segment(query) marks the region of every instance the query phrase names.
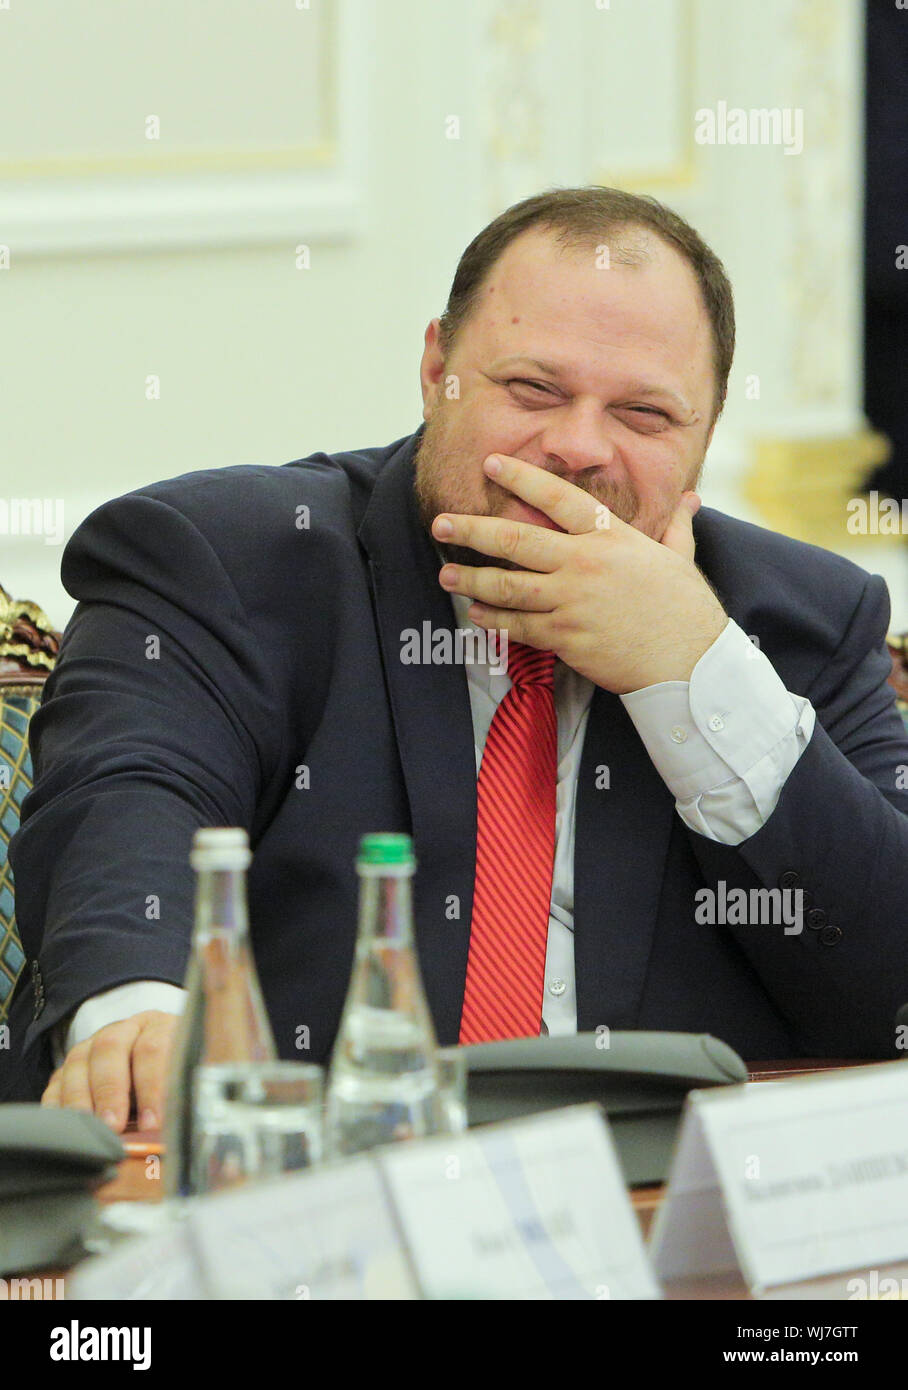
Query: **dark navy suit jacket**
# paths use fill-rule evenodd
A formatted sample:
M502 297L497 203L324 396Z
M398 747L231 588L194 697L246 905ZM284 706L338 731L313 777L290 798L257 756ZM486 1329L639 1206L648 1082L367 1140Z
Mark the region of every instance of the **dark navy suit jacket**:
M148 487L102 506L76 532L63 555L62 580L78 602L31 731L36 780L11 848L20 929L28 960L11 1009L11 1049L0 1053L0 1095L37 1097L51 1070L49 1030L87 997L118 984L143 978L183 982L192 925L191 836L203 825L247 826L255 854L249 877L251 936L280 1054L324 1062L331 1051L351 968L356 922L355 851L364 831L411 831L418 861L414 890L416 937L427 994L441 1043L457 1041L467 959L475 856L476 774L467 679L462 665L405 665L399 657L405 628L455 628L452 603L437 583L438 557L417 516L412 487L417 432L384 448L310 457L281 467L247 466L196 472ZM804 1055L891 1056L894 1013L908 998L908 811L906 735L894 706L883 642L889 611L885 585L841 558L703 508L694 520L698 561L733 619L758 640L788 689L813 701L818 724L765 826L737 847L722 846L686 828L618 696L595 690L580 765L576 810L574 938L579 1028L702 1030L720 1036L749 1059ZM785 935L782 926L706 926L695 922L697 889L801 886L813 914L801 935ZM599 766L609 767L609 790L596 786Z

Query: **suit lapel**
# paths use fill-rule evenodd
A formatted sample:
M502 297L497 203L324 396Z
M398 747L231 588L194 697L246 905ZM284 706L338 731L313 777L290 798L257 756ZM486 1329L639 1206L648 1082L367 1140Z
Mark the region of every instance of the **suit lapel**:
M574 951L579 1031L593 1031L602 1024L612 1028L633 1028L638 1014L657 915L669 841L675 818L673 798L655 769L619 697L598 688L593 694L578 776L574 856Z
M425 633L455 632L456 622L451 599L438 585L439 562L430 538L420 522L413 489L416 432L380 471L358 534L368 554L383 665L409 803L417 863L414 890L415 933L424 984L440 1041L444 1044L457 1042L466 970L475 868L476 786L474 739L466 671L458 664L404 664L401 655L407 630L419 633L422 650L426 651Z

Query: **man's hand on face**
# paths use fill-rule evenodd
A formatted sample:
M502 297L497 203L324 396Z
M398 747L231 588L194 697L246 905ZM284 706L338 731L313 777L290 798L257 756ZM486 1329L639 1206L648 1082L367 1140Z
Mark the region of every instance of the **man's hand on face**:
M70 1050L61 1066L54 1072L42 1097L42 1105L74 1108L96 1113L117 1133L122 1132L128 1120L133 1095L140 1130L158 1130L162 1124L169 1059L179 1019L178 1015L150 1009L106 1026Z
M693 518L701 502L695 492L684 493L659 542L624 522L583 490L540 467L515 458L495 454L483 465L487 475L557 523L561 531L503 518L443 513L432 524L435 539L510 561L519 569L446 565L439 575L444 589L474 598L469 617L485 629L507 628L509 639L553 652L570 667L605 689L621 695L664 681L688 681L694 666L727 624L729 618L694 562ZM490 464L492 458L499 460L498 472Z

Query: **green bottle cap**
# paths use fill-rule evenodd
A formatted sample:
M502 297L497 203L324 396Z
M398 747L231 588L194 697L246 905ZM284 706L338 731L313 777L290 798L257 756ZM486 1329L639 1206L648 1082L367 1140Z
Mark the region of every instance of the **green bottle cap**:
M360 841L357 863L365 865L399 865L413 862L413 846L411 837L407 834L397 833L374 833L363 836Z

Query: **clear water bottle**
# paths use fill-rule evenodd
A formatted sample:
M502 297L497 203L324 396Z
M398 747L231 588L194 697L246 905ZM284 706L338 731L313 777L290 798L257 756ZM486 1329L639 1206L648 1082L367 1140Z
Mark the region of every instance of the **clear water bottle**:
M413 938L410 882L415 868L411 837L401 834L371 834L363 837L355 867L359 876L359 923L353 972L330 1065L325 1113L325 1143L328 1157L340 1157L393 1141L449 1131L450 1123L442 1092L435 1034L424 993Z
M276 1061L277 1054L253 960L249 939L245 876L251 857L246 831L238 828L213 828L196 831L189 862L197 873L194 932L190 962L186 980L187 998L175 1045L168 1090L165 1136L166 1148L165 1187L169 1196L191 1196L198 1187L193 1175L194 1127L194 1097L199 1069L211 1064Z

